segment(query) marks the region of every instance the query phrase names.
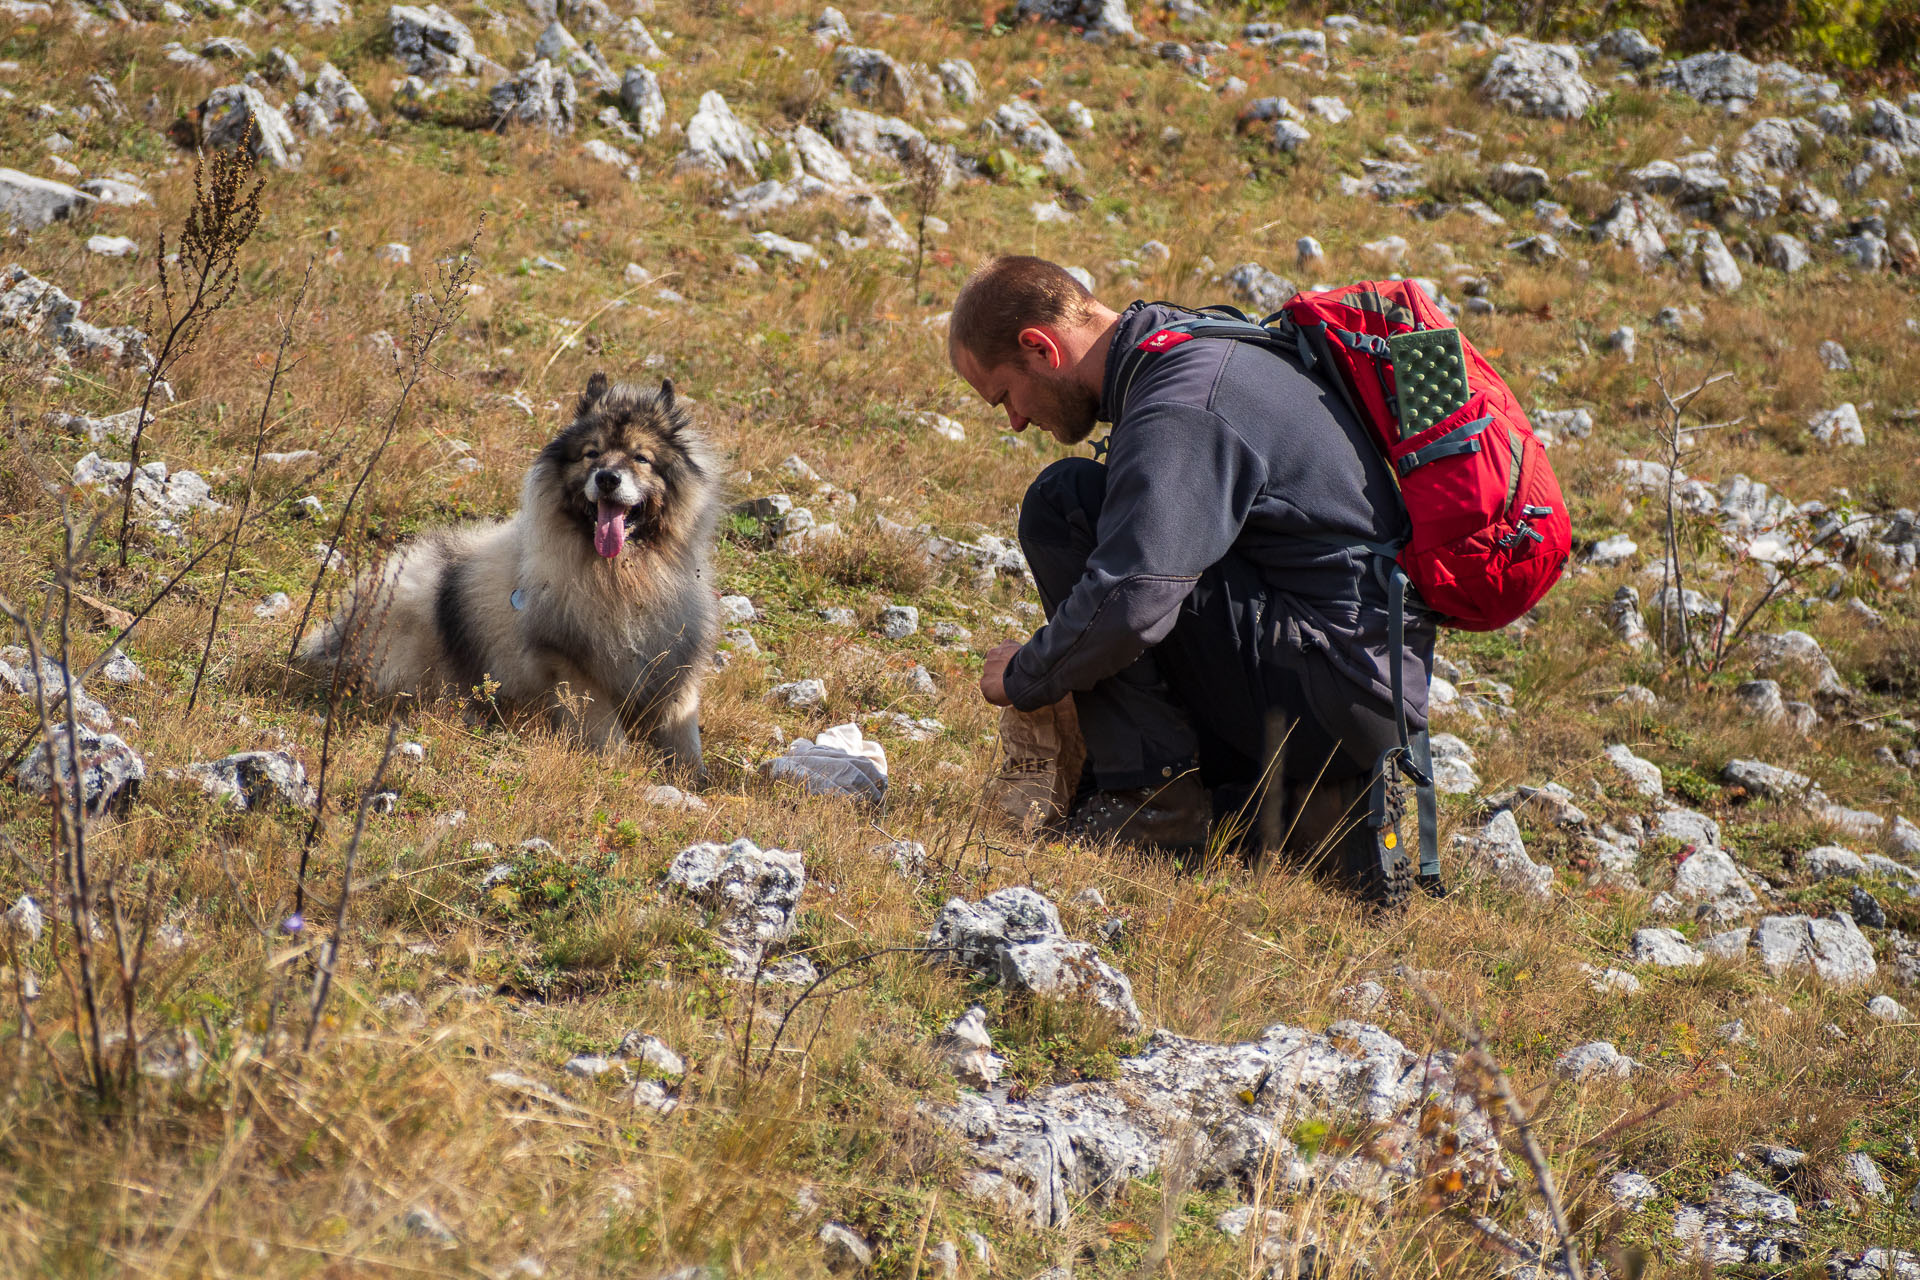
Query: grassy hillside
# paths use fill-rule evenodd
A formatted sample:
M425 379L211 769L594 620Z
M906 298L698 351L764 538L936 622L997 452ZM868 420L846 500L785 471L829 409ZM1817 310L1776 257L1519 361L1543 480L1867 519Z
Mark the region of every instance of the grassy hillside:
M1806 857L1834 844L1920 867L1893 819L1919 819L1920 617L1910 587L1920 480L1911 191L1861 95L1840 131L1799 134L1791 171L1742 178L1731 160L1757 119L1813 116L1816 96L1767 79L1741 115L1594 60L1598 103L1571 121L1517 115L1476 93L1496 49L1435 30L1329 32L1316 14L1134 12L1140 45L953 2L847 13L854 43L918 65L968 59L981 95L864 104L955 145L963 163L950 189L878 161L854 166L919 246L886 248L863 207L832 191L730 219L734 191L794 175L784 139L857 104L805 5L615 0L562 14L621 77L642 59L616 28L636 15L658 45L668 128L638 143L596 117L621 100L582 81L572 133L490 125L493 70L410 91L384 5L326 27L269 6L126 14L19 2L0 41L0 157L30 175L73 183L122 172L152 196L12 234L0 256L82 303L81 320L165 334L155 246L176 250L195 202L195 113L211 92L259 69L267 104L292 105L267 51L343 72L370 105L368 124L293 131L298 167L259 166L259 226L234 249L234 289L167 372L140 455L204 477L218 506L120 532L118 497L73 480L86 454L124 462L129 444L86 425L140 404L141 364L61 351L51 323L0 311L2 644L65 647L80 672L152 601L120 646L141 677L85 682L147 770L136 799L85 824L88 928L75 929L75 830L32 790L0 784L1 888L14 911L0 986L0 1269L15 1275L289 1275L814 1276L837 1264L822 1224L855 1231L880 1276L965 1276L1263 1275L1260 1237L1215 1226L1246 1194L1170 1165L1084 1198L1054 1227L972 1193L976 1153L934 1113L961 1091L936 1039L979 1003L1015 1098L1116 1076L1156 1029L1223 1043L1361 1017L1422 1053L1477 1029L1532 1120L1585 1255L1617 1276L1699 1273L1675 1225L1731 1171L1780 1187L1797 1206L1798 1234L1780 1262L1742 1261L1733 1275L1815 1275L1872 1247L1920 1249L1914 1015L1869 1013L1876 994L1920 1010L1916 875ZM1011 831L981 799L998 765L994 716L975 691L981 652L1032 627L1034 595L1018 576L927 556L926 538L1011 538L1024 484L1062 449L997 422L946 367L943 315L972 264L1010 250L1084 267L1104 300L1222 301L1246 262L1305 286L1397 273L1429 277L1531 410L1589 410L1593 429L1553 429L1579 551L1562 584L1521 625L1441 638L1459 697L1436 724L1470 744L1476 781L1443 801L1443 843L1510 809L1551 893L1519 894L1467 845L1446 854L1456 894L1381 920L1293 868L1216 857L1201 871ZM285 664L317 572L320 602L419 529L511 512L527 465L595 369L636 382L669 376L725 455L731 500L785 493L841 532L785 551L750 518L725 523L714 585L758 614L707 687L705 808L651 803L656 760L585 753L536 726L469 723L458 710L341 700ZM1509 1264L1475 1214L1536 1245L1552 1236L1514 1129L1506 1125L1510 1188L1419 1180L1387 1196L1260 1182L1335 1274L1478 1276ZM1142 1033L1075 1002L1028 1000L917 949L946 900L1032 886L1133 985ZM807 880L785 950L835 974L815 989L730 979L706 908L662 883L679 850L739 838L802 855ZM1860 923L1876 967L1851 984L1743 953L1672 969L1630 959L1635 932L1671 926L1693 944L1763 918L1840 910ZM886 747L892 788L880 809L768 782L757 769L789 740L856 719ZM1711 150L1723 184L1680 210L1658 263L1587 235L1649 164ZM252 750L287 752L320 788L319 804L231 805L184 769ZM1659 835L1659 811L1707 814L1754 894L1716 914L1666 896L1704 842ZM676 171L689 120L712 91L768 145L754 172ZM1661 652L1654 601L1669 540L1686 582L1747 630L1696 620L1694 652ZM454 6L484 58L517 72L547 23L518 4ZM982 122L1022 100L1059 128L1081 167L1058 176ZM1733 759L1794 769L1863 822L1722 775ZM1306 1157L1366 1150L1365 1121L1281 1119L1279 1133ZM1681 241L1713 226L1739 262L1739 288L1710 289ZM0 684L0 745L23 756L43 732L36 701ZM1559 1055L1602 1040L1637 1063L1626 1079L1568 1079ZM1422 164L1422 190L1382 199L1341 189L1382 162ZM1283 95L1312 136L1283 152L1248 104ZM633 1031L679 1054L685 1077L636 1057L583 1076ZM1664 474L1677 424L1690 491L1631 485L1623 458ZM1623 644L1608 606L1635 585L1657 643ZM1818 641L1833 677L1748 640L1798 630ZM1820 444L1808 419L1853 404L1867 445ZM1658 798L1641 793L1603 752L1618 743L1662 769ZM1248 37L1251 20L1327 32L1327 54ZM1495 173L1536 164L1573 230ZM1835 246L1876 215L1887 261L1873 268ZM1755 715L1757 668L1814 718ZM1736 474L1818 509L1739 508ZM1767 263L1772 234L1804 240L1812 262L1790 275ZM877 623L885 605L917 605L920 631L887 641ZM800 678L824 681L824 702L794 709L768 691ZM1639 1211L1605 1190L1620 1170L1654 1180ZM753 238L761 230L813 247L823 262L798 264ZM1770 1144L1807 1157L1778 1176L1756 1150ZM1778 213L1741 212L1755 184L1775 187ZM794 454L845 498L781 473ZM1638 547L1602 568L1590 552L1622 534ZM1861 1154L1884 1176L1883 1198L1848 1173ZM1839 202L1825 219L1795 204L1797 186ZM94 236L131 236L132 257L89 251ZM1677 421L1668 400L1723 373ZM874 712L940 721L915 736ZM228 35L247 55L194 55Z

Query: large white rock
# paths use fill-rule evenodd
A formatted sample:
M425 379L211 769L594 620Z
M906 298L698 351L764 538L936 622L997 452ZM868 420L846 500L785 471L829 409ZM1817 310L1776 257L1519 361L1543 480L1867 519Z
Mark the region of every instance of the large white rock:
M15 228L28 231L38 230L56 221L65 220L92 207L97 198L67 184L30 175L11 168L0 168L0 211Z
M1468 1088L1454 1077L1449 1054L1416 1053L1375 1025L1342 1020L1320 1032L1277 1024L1249 1043L1213 1044L1157 1031L1140 1054L1119 1060L1117 1078L1041 1087L1019 1101L968 1091L950 1105L927 1104L924 1110L951 1133L971 1166L963 1179L966 1192L1041 1228L1062 1227L1081 1208L1108 1204L1135 1179L1151 1178L1182 1143L1191 1143L1197 1181L1246 1194L1277 1179L1291 1191L1348 1190L1372 1199L1425 1179L1437 1168L1457 1169L1470 1187L1491 1189L1509 1182L1491 1126ZM1317 1120L1364 1126L1373 1140L1352 1148L1326 1147L1303 1159L1287 1136L1295 1126Z
M647 138L657 137L664 127L667 119L667 106L658 77L652 70L636 64L627 70L621 82L619 95L640 134Z
M1551 867L1533 862L1527 855L1517 821L1510 810L1502 809L1475 835L1458 835L1454 837L1455 845L1465 849L1473 860L1494 874L1501 884L1516 894L1542 902L1551 899L1553 872Z
M679 852L667 871L666 882L715 910L714 935L721 948L733 959L728 976L750 979L757 970L764 971L767 953L790 936L797 908L807 880L801 854L774 848L763 849L743 837L725 846L703 841Z
M1479 89L1482 96L1522 115L1560 119L1582 118L1602 94L1582 77L1579 52L1570 45L1537 43L1516 38L1508 40L1503 52L1494 58Z
M490 89L489 98L499 125L510 124L543 129L556 136L570 135L574 131L578 107L578 89L570 72L541 57L509 79Z
M1081 165L1072 151L1029 101L1015 98L1002 104L988 122L988 130L1005 138L1018 148L1032 153L1045 171L1057 177L1069 176L1081 172Z
M82 803L87 811L97 816L110 809L124 806L135 797L146 776L145 764L132 747L116 734L97 731L76 720L71 749L63 716L46 737L40 738L16 769L15 781L24 792L45 798L54 794L54 779L69 796L74 787L73 763L77 756ZM48 744L52 745L50 768Z
M1773 916L1762 919L1755 928L1751 945L1769 972L1810 971L1835 986L1851 986L1870 981L1877 969L1872 946L1847 913L1838 913L1818 919L1803 915Z
M703 170L721 176L734 168L753 176L759 161L769 154L766 144L758 139L753 130L738 118L720 92L709 90L702 95L695 113L687 124L685 149L675 163L676 171Z
M1631 941L1631 955L1634 962L1664 968L1680 968L1697 967L1705 962L1705 955L1690 944L1682 934L1672 928L1648 928L1635 931Z
M1635 1064L1632 1059L1622 1054L1609 1042L1597 1041L1570 1048L1561 1054L1555 1063L1555 1071L1580 1083L1606 1079L1625 1080L1632 1074Z
M293 132L284 115L257 90L248 85L234 84L215 89L199 107L202 145L215 149L246 147L257 160L262 160L276 168L292 168L298 163Z
M392 5L389 11L389 29L396 53L411 74L432 77L466 74L472 65L479 61L476 45L468 28L436 3L423 8L406 5Z
M1758 906L1758 896L1725 851L1714 847L1699 848L1676 868L1673 895L1686 902L1704 903L1737 911L1750 910Z
M1845 402L1834 408L1817 413L1808 420L1808 427L1814 439L1819 443L1831 445L1864 446L1866 442L1864 431L1856 406L1850 402Z
M1663 793L1663 780L1661 771L1657 765L1636 755L1625 744L1612 744L1605 749L1604 756L1610 766L1637 794L1647 798L1658 799Z
M1128 12L1125 0L1019 0L1016 13L1020 17L1067 24L1082 32L1089 40L1135 42L1140 38Z

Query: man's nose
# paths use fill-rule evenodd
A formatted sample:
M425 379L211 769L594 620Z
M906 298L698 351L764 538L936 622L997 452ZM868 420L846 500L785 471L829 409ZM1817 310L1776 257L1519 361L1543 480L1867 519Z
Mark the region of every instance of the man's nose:
M1018 414L1009 404L1007 409L1011 430L1015 433L1020 433L1028 426L1031 420Z

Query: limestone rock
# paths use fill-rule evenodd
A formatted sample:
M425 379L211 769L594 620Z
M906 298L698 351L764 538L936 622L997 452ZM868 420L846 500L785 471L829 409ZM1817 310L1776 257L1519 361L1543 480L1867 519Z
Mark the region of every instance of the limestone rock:
M515 125L543 129L556 136L570 136L575 128L579 99L578 90L571 73L541 57L509 79L494 86L488 94L498 125Z
M254 810L276 803L295 808L310 808L317 802L317 791L308 782L304 766L285 751L245 751L216 760L188 765L186 773L198 781L205 792L240 810Z
M834 50L834 82L862 101L896 113L913 113L922 107L922 83L916 72L879 49L843 45Z
M765 977L768 952L790 936L797 908L807 880L801 854L774 848L762 849L744 837L724 846L709 842L692 845L677 854L667 871L666 884L695 898L717 914L713 926L716 940L733 961L726 973L732 978L751 979L757 970Z
M1751 794L1757 797L1787 802L1805 802L1814 797L1817 791L1808 775L1758 761L1736 759L1728 762L1722 771L1725 782L1743 787Z
M1872 946L1847 913L1836 913L1829 917L1817 919L1803 915L1771 916L1761 920L1754 930L1752 946L1769 972L1810 971L1835 986L1857 985L1871 979L1877 969Z
M1489 871L1509 890L1524 897L1544 902L1551 898L1553 876L1552 867L1534 863L1527 855L1517 822L1510 810L1502 809L1475 835L1458 835L1454 837L1455 846L1464 848L1475 862Z
M1817 442L1829 445L1864 446L1866 442L1864 430L1855 406L1849 402L1813 415L1808 421L1809 431Z
M67 184L30 175L11 168L0 168L0 212L14 228L27 231L37 230L57 221L66 220L91 208L96 202L95 197Z
M1787 274L1792 274L1811 265L1811 257L1802 241L1792 235L1784 233L1773 233L1767 237L1765 249L1766 260L1773 268Z
M1296 293L1293 284L1256 262L1245 262L1235 267L1228 273L1227 280L1235 299L1254 308L1256 316L1264 316L1276 311Z
M1636 28L1618 28L1601 37L1596 46L1596 52L1611 57L1636 70L1641 70L1660 60L1663 50Z
M1450 1054L1416 1054L1379 1028L1359 1022L1337 1022L1321 1033L1278 1024L1247 1044L1210 1044L1158 1031L1140 1055L1120 1060L1118 1079L1044 1087L1016 1102L968 1092L951 1105L929 1105L926 1111L964 1142L974 1167L964 1180L968 1191L1044 1228L1064 1225L1081 1202L1106 1203L1133 1178L1150 1177L1185 1134L1197 1135L1200 1183L1247 1190L1278 1168L1290 1186L1339 1188L1377 1200L1400 1184L1426 1177L1432 1161L1458 1169L1471 1187L1507 1182L1492 1131L1475 1101L1453 1075ZM1310 1162L1301 1158L1285 1135L1292 1126L1318 1118L1365 1123L1377 1137L1361 1151L1322 1150Z
M665 126L667 115L667 104L657 75L645 66L636 65L628 68L621 82L619 93L622 104L631 117L638 132L645 138L657 137Z
M1066 938L1053 903L1028 888L1015 887L999 890L974 904L955 897L946 903L928 936L928 946L954 948L952 959L964 967L996 975L1012 989L1052 997L1083 998L1114 1013L1128 1034L1140 1027L1140 1015L1127 978L1101 959L1093 945Z
M1712 51L1694 55L1663 69L1656 77L1656 84L1685 93L1699 101L1709 103L1734 101L1749 102L1758 94L1758 66L1738 54L1724 51Z
M734 113L722 95L710 89L701 96L695 115L687 123L685 149L675 161L675 172L699 170L722 176L735 169L752 176L760 159L769 155L766 145Z
M1727 853L1716 847L1697 848L1675 871L1673 895L1681 900L1733 912L1752 910L1758 906L1758 897Z
M1090 40L1135 43L1140 39L1124 0L1019 0L1016 10L1016 16L1070 25Z
M990 1088L998 1082L1004 1070L1005 1060L994 1053L991 1038L985 1027L985 1008L975 1005L949 1024L943 1033L938 1045L961 1083L977 1089Z
M1617 774L1638 794L1647 798L1658 799L1663 793L1662 773L1658 766L1636 755L1623 744L1613 744L1605 749L1604 758Z
M1005 138L1015 146L1034 154L1043 170L1057 177L1076 175L1082 171L1082 167L1072 151L1030 102L1015 98L1002 104L988 122L989 130Z
M1610 1042L1598 1041L1573 1047L1562 1053L1555 1063L1555 1071L1580 1083L1608 1079L1625 1080L1632 1074L1635 1064L1632 1059L1622 1054Z
M70 748L66 723L56 721L47 737L40 737L16 769L15 781L22 790L41 797L53 796L56 777L62 790L70 795L75 785L74 759L77 755L80 794L84 808L94 816L126 807L136 796L146 776L145 762L121 737L76 722ZM49 766L49 743L53 749Z
M1704 963L1706 958L1702 952L1690 945L1683 935L1671 928L1646 928L1635 932L1631 941L1631 955L1634 962L1664 968L1683 968L1696 967Z
M1790 1199L1741 1174L1731 1172L1715 1182L1709 1199L1703 1204L1681 1206L1674 1215L1673 1235L1695 1256L1715 1267L1751 1264L1774 1266L1796 1259L1803 1253L1803 1239L1796 1207Z
M257 90L248 85L234 84L215 89L199 106L201 139L204 146L215 149L230 149L244 146L254 157L276 168L293 168L300 160L294 149L294 134L284 115Z
M1493 60L1479 89L1482 96L1519 114L1558 119L1579 119L1600 99L1600 92L1582 77L1579 53L1570 45L1538 43L1514 37Z
M389 11L389 27L395 51L410 74L432 78L465 74L479 63L476 45L467 27L435 3L422 8L406 5L392 5Z

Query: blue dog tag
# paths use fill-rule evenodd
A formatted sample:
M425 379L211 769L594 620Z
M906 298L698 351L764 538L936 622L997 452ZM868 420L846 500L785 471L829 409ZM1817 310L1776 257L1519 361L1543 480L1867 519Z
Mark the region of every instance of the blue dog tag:
M511 593L510 601L512 608L517 611L523 610L525 606L525 592L524 588L517 588Z

